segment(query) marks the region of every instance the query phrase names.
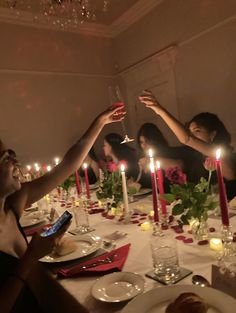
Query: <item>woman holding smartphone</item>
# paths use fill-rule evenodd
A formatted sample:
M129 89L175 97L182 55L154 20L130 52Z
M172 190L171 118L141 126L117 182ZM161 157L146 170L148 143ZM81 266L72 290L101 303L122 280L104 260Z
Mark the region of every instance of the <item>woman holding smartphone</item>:
M31 312L74 312L88 312L82 306L59 285L39 264L38 260L51 252L56 242L64 233L68 227L68 224L54 234L45 237L35 234L28 245L27 241L19 224L19 220L25 208L37 201L60 184L70 175L81 166L83 161L103 127L107 124L116 121L121 121L124 117L123 113L119 119L113 119L113 116L120 108L115 109L109 109L99 115L94 121L82 137L68 150L60 164L55 167L52 171L39 178L32 181L21 184L19 166L15 153L11 150L5 150L2 144L0 146L0 233L1 237L0 244L0 301L1 313L20 312L24 313Z

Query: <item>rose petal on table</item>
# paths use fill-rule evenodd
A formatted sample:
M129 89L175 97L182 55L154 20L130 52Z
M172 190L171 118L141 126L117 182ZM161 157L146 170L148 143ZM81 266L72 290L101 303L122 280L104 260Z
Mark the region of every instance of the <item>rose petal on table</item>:
M162 224L161 227L162 230L167 230L169 228L167 224Z
M192 230L188 230L188 233L191 234L192 234Z
M234 235L233 238L233 242L236 242L236 235Z
M138 219L140 220L146 220L146 217L142 217L140 218Z
M200 240L202 241L198 241L198 245L207 245L209 243L208 240Z
M182 228L178 225L171 226L171 228L177 233L183 233L184 232Z
M174 217L175 216L171 215L168 217L169 223L172 223L174 221Z
M191 238L186 238L182 241L185 243L193 243L193 239Z
M175 239L183 241L183 239L184 241L186 237L182 235L178 235L180 236L176 236Z
M147 216L149 214L145 213L141 213L140 216Z
M109 219L114 219L116 217L113 215L107 215L106 218Z
M132 223L135 224L139 224L139 220L133 220Z
M214 227L210 227L209 230L209 232L215 232L216 231Z

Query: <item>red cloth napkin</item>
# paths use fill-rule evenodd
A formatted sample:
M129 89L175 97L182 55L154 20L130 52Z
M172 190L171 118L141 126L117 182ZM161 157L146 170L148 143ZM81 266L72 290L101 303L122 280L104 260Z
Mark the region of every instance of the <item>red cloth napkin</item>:
M51 227L51 224L47 224L45 225L46 224L42 225L28 229L24 229L24 232L26 236L32 236L34 233L39 232L40 232L47 229L49 227Z
M113 250L102 255L82 263L73 266L69 268L64 268L61 269L57 272L58 276L66 278L78 276L79 274L87 272L88 273L95 273L95 274L108 272L113 271L121 271L127 258L131 244L128 244ZM96 266L85 269L81 267L87 266L106 259L109 257L113 257L113 261L110 263L101 264Z

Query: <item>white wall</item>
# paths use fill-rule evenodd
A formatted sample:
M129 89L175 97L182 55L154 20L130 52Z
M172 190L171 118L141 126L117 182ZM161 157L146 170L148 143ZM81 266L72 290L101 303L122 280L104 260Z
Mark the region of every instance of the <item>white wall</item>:
M23 162L48 162L56 155L62 156L63 152L85 131L95 116L109 104L107 87L113 79L111 51L111 41L107 39L62 32L43 30L23 26L0 23L0 32L1 45L0 54L0 137L8 146L16 150ZM107 126L107 131L112 130Z
M178 45L176 63L174 67L175 77L176 99L180 118L183 122L189 120L193 115L202 111L208 111L217 113L227 126L233 137L234 146L236 147L235 105L236 97L236 88L234 87L236 79L236 42L235 38L236 32L236 0L165 0L153 10L153 11L120 35L113 42L113 53L118 69L121 73L128 68L132 69L133 65L167 47L173 45ZM173 112L177 109L173 105ZM137 128L140 122L137 121Z

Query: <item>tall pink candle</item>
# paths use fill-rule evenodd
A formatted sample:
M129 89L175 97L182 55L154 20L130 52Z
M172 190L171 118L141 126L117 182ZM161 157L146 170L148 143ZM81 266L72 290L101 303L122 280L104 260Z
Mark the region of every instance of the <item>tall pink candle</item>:
M158 160L156 163L157 167L157 171L158 185L159 192L160 196L160 200L162 212L163 215L166 215L167 213L166 203L164 199L161 199L161 197L164 193L164 188L163 179L162 170L160 166L160 162Z
M221 166L221 159L220 161L221 154L221 150L219 149L217 149L216 154L216 167L217 177L219 189L219 196L220 202L221 214L222 224L225 226L229 226L229 221L228 210L227 199L224 181L223 178Z
M87 198L90 199L90 193L89 180L88 176L87 163L84 163L83 165L85 177L86 189Z
M79 177L77 169L74 174L75 176L76 187L78 195L80 195L81 191Z
M155 172L155 168L153 163L150 163L151 182L152 184L152 195L153 205L154 217L154 221L157 222L159 221L158 211L157 194L156 177Z

